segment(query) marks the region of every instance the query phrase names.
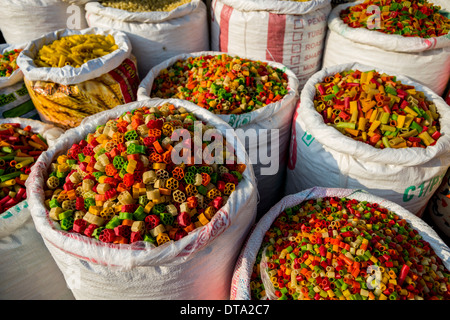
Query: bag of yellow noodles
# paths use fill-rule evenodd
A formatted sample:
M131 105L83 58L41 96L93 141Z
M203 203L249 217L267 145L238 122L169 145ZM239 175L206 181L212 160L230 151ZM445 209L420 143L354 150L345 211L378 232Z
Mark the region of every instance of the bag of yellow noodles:
M138 75L136 59L131 55L131 43L124 32L94 28L80 30L63 29L48 34L29 43L17 61L24 74L24 81L33 102L42 120L62 127L67 129L78 126L85 117L136 100L137 89L140 81Z

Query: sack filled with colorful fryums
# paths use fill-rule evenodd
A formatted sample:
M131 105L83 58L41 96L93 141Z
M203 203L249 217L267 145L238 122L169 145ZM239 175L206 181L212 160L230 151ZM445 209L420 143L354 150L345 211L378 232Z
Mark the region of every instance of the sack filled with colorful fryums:
M86 118L79 127L67 131L36 165L27 184L31 188L30 203L35 209L32 214L37 228L64 275L73 280L69 285L76 299L228 299L230 283L235 260L248 231L255 220L257 196L253 171L246 158L245 150L240 143L230 144L224 137L233 137L233 130L226 124L198 107L174 99L164 100L156 99L132 103Z
M422 215L428 201L440 184L450 164L450 108L441 98L428 88L403 76L384 71L374 67L353 63L326 68L311 77L301 94L300 102L293 119L291 144L287 175L287 195L316 186L362 189L396 203L418 216Z
M25 184L32 167L42 153L55 143L56 139L63 133L62 129L34 120L15 117L6 119L0 119L0 251L1 258L0 263L0 299L8 300L74 299L67 287L63 277L36 229L31 216L31 208L27 200L27 190Z
M450 28L450 7L448 1L430 0L407 1L397 0L365 0L339 5L332 10L328 19L328 30L323 55L323 67L355 62L380 68L388 72L393 72L404 75L429 88L439 95L443 94L449 78L450 70L450 40L449 36Z
M63 29L48 34L29 43L18 59L18 64L24 74L24 81L33 102L42 120L57 125L66 129L76 127L87 116L113 108L118 105L135 101L139 79L136 60L131 54L131 45L129 40L123 32L93 28L78 30Z
M262 218L251 231L236 264L231 291L231 299L236 300L424 300L450 300L449 287L450 249L429 225L413 214L395 203L360 190L315 187L285 197Z

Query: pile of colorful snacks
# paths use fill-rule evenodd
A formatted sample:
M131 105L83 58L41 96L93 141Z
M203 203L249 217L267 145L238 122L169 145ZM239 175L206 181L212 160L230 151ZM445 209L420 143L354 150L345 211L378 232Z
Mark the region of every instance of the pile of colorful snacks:
M277 68L273 68L265 62L243 59L225 54L206 55L180 60L167 69L162 70L153 83L151 97L184 99L192 102L216 114L237 114L250 112L282 99L288 92L287 88L288 82L286 73Z
M375 203L335 197L325 197L303 202L282 212L266 233L260 248L253 270L250 286L253 299L260 299L265 297L268 291L272 290L278 299L321 300L335 299L344 300L394 300L415 299L450 300L450 274L432 248L410 224L395 213ZM266 271L271 288L264 287L261 276ZM261 261L266 262L266 270L262 269L264 265Z
M9 77L14 71L18 69L18 64L17 66L16 60L22 49L16 49L8 51L7 51L2 54L0 54L0 77Z
M434 104L426 99L423 92L417 91L414 86L403 84L393 76L372 71L362 72L358 70L349 70L324 79L321 83L316 84L316 94L314 100L315 108L323 117L325 123L333 126L344 134L356 140L367 143L377 148L387 148L426 147L434 144L440 135L439 115Z
M170 240L179 240L195 229L206 225L213 217L216 212L224 206L228 198L238 185L246 166L237 163L234 154L222 155L228 159L221 162L227 164L197 164L193 156L196 146L204 150L209 142L203 141L200 147L194 143L194 122L198 122L194 115L167 103L157 108L143 108L128 112L117 118L97 127L96 132L88 135L85 139L73 145L66 154L59 156L51 166L52 170L47 181L46 198L50 218L60 223L61 229L82 234L88 237L93 237L103 242L124 244L140 241L148 241L158 246ZM182 153L188 160L182 163L174 163L171 153L173 149L178 150L178 143L182 143ZM182 132L193 138L172 141L172 133L178 133L183 136Z
M425 0L410 1L396 0L367 0L362 3L347 8L341 11L340 16L344 23L353 28L364 28L388 34L398 34L407 37L417 37L426 38L444 36L450 31L450 19L439 13L440 8ZM374 14L375 7L379 11Z
M23 127L18 123L4 123L0 125L0 213L5 211L22 201L26 199L26 193L25 182L35 161L43 151L47 150L48 146L44 138L39 134L33 133L30 126Z

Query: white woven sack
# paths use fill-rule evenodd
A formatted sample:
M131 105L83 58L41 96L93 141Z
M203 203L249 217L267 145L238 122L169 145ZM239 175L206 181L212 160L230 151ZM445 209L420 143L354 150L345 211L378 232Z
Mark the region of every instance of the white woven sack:
M450 164L450 108L442 99L429 89L403 76L390 72L388 74L397 76L397 81L413 86L424 93L427 99L434 103L440 116L441 136L435 145L424 148L407 148L397 149L391 148L379 149L353 139L342 134L334 128L325 124L321 115L316 110L313 104L314 97L316 90L314 85L323 80L325 76L329 76L345 70L357 70L364 71L375 70L381 73L386 71L356 63L335 66L326 68L312 76L305 86L300 96L301 104L295 112L293 120L289 162L287 173L287 195L316 186L362 189L396 203L413 213L421 216L428 201L440 184Z
M129 299L188 300L228 299L231 279L235 261L247 233L255 220L256 212L256 197L254 175L251 167L246 160L245 150L241 144L237 144L236 154L239 161L248 164L243 174L243 178L224 206L214 216L208 224L193 231L179 241L170 241L156 248L148 242L138 242L131 244L107 244L80 234L66 232L61 230L59 224L49 219L48 213L43 204L43 189L49 166L53 159L67 150L73 143L77 143L89 133L94 131L98 125L115 118L128 111L145 106L152 107L168 102L194 113L196 117L215 127L225 136L225 130L230 129L228 125L198 107L176 100L164 100L156 99L130 103L86 118L79 127L69 130L59 139L57 144L46 152L34 167L27 182L27 187L33 190L29 195L29 204L34 208L32 215L37 229L65 277L76 299Z
M290 130L292 117L295 105L298 99L299 82L294 73L281 64L269 61L265 61L271 66L283 70L288 76L288 92L282 100L245 114L236 115L232 114L228 115L219 114L215 116L226 122L235 129L242 129L243 133L250 133L254 131L258 133L258 142L248 142L242 141L250 158L258 185L258 189L260 200L258 206L258 218L277 202L283 191L288 154L288 148L290 137ZM141 82L138 91L138 101L150 97L154 80L159 75L160 71L169 67L179 60L184 60L190 57L196 57L204 55L218 55L224 53L207 51L180 55L173 57L154 67ZM267 138L267 152L261 145L266 142L262 138ZM265 132L273 129L277 131L269 135ZM270 158L263 162L261 155ZM195 105L191 102L184 101L188 104Z
M76 84L98 77L116 68L126 59L130 57L132 48L128 37L122 32L110 29L90 28L80 30L76 30L64 29L49 33L29 43L18 57L17 62L24 75L25 78L31 81L49 81L63 85ZM78 68L67 65L61 68L41 67L36 67L34 60L40 48L66 36L76 35L79 34L89 34L106 35L110 34L113 36L118 49L104 56L90 60Z
M16 44L31 41L46 34L57 30L66 28L77 29L83 29L87 27L84 10L83 6L86 0L63 1L59 0L0 0L0 6L2 9L2 19L0 19L0 28L6 42L12 44Z
M264 0L260 1L244 0L213 0L211 4L211 50L231 53L257 59L274 61L283 64L293 71L299 80L301 89L309 77L320 69L325 37L327 29L327 17L331 10L330 0L314 0L303 2Z
M85 5L87 23L91 27L109 28L122 31L126 33L130 40L133 48L133 55L137 58L140 77L144 77L150 70L154 66L173 56L184 53L209 50L209 38L206 5L200 0L194 0L190 2L182 5L169 12L130 12L123 10L103 6L98 2L92 2Z
M287 195L277 203L252 229L244 245L238 258L233 276L230 297L231 300L251 300L250 284L251 276L256 258L266 232L279 215L286 209L297 205L306 200L316 199L326 197L335 197L352 199L376 203L394 212L399 216L406 220L413 228L417 230L424 240L428 242L435 252L442 260L444 265L448 270L450 267L450 249L442 240L432 228L421 219L399 205L385 199L360 190L314 187L295 194Z
M73 295L67 287L63 277L46 247L35 227L31 217L28 201L24 200L13 207L0 214L0 299L4 300L67 299L73 299ZM19 118L10 118L6 119L0 119L0 123L20 123L22 128L29 125L33 131L42 135L50 146L54 144L57 138L62 134L62 130L51 125L34 120Z
M363 2L363 1L339 5L333 9L328 18L328 29L323 56L323 68L340 64L357 62L363 64L372 65L384 70L404 75L428 87L439 95L443 94L449 79L450 71L450 39L449 35L426 39L415 37L404 37L400 35L385 34L380 32L363 28L352 28L345 24L339 16L340 12L344 9Z

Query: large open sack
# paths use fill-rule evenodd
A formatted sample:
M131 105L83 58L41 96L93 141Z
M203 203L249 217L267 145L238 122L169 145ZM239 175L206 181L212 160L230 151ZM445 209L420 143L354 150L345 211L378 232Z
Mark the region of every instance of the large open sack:
M130 299L189 300L228 299L233 268L240 248L256 216L256 190L253 170L246 157L245 150L241 144L236 144L235 151L239 162L247 164L242 179L224 206L217 211L208 224L194 230L179 240L167 242L157 247L148 242L140 241L129 244L106 243L74 232L69 233L62 230L60 224L49 219L49 213L44 204L44 188L50 164L55 158L95 130L98 125L106 123L110 119L115 119L126 112L146 106L155 107L168 102L178 108L183 107L197 118L218 129L223 136L234 133L228 125L200 108L172 98L168 100L155 99L130 103L86 118L81 125L68 131L59 139L57 144L48 150L36 164L27 183L31 191L29 204L34 208L32 216L38 231L66 279L76 299Z
M450 237L450 170L448 170L447 173L443 179L441 184L429 201L426 214L428 214L439 229L448 237Z
M385 199L360 190L315 187L295 194L287 195L269 211L252 229L242 249L234 271L230 298L233 300L251 300L252 298L250 283L252 281L251 277L256 259L267 231L271 228L272 224L284 210L298 205L304 201L317 199L327 197L336 197L350 199L354 199L358 201L366 201L370 203L376 203L394 212L412 226L419 233L423 240L427 241L433 249L438 257L441 258L444 265L447 269L450 268L450 249L429 225L428 225L421 219L399 205ZM266 287L266 292L269 291Z
M301 93L300 102L293 119L290 153L287 176L286 194L292 194L316 186L362 189L396 203L413 213L421 216L429 199L440 184L450 164L450 108L443 100L430 89L415 82L406 77L392 73L385 73L397 76L397 81L414 86L417 91L423 92L426 98L434 103L440 116L439 120L442 134L435 145L424 148L407 148L397 149L391 148L379 149L346 136L334 128L324 123L322 115L316 110L313 101L316 90L315 85L326 77L345 70L358 70L363 71L376 70L382 73L378 68L354 63L350 63L326 68L312 76Z

